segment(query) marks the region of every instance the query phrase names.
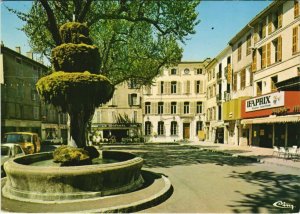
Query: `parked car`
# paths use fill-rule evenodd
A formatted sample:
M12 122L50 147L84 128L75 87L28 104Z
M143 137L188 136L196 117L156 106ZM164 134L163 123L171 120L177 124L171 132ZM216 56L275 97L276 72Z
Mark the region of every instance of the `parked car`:
M2 144L6 144L13 143L19 144L22 148L24 150L25 154L34 154L32 153L40 152L41 146L40 139L38 135L39 134L28 132L10 132L4 134L4 138Z
M63 144L63 139L61 138L50 138L45 140L42 142L45 144Z
M1 145L1 177L4 177L5 175L4 167L3 167L5 162L12 158L18 157L20 156L24 156L25 154L24 150L22 148L19 144L8 143L6 144Z

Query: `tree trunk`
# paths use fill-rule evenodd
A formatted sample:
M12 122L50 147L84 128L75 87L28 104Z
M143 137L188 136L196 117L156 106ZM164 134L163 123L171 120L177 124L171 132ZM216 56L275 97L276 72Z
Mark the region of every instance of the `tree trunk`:
M89 120L93 114L94 112L94 107L91 105L85 104L87 105L75 106L70 105L68 110L70 118L70 134L78 148L85 148L87 144L86 143L86 133L87 127Z

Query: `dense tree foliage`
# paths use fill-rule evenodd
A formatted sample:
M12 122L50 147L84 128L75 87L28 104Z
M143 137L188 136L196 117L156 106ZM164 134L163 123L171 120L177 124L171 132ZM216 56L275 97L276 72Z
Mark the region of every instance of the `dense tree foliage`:
M110 78L114 84L117 84L130 79L142 84L150 84L152 79L157 75L162 67L174 64L180 61L182 54L182 50L179 46L178 42L184 42L189 34L193 34L195 25L198 23L197 18L196 7L201 0L182 0L178 1L166 0L87 0L55 1L39 0L34 2L31 9L27 14L10 9L13 12L17 14L19 18L26 21L26 25L22 29L30 39L30 45L34 52L42 54L46 56L50 59L51 49L62 43L62 39L59 33L59 27L63 24L69 21L85 22L90 29L90 35L93 42L99 49L100 55L100 69L102 73Z

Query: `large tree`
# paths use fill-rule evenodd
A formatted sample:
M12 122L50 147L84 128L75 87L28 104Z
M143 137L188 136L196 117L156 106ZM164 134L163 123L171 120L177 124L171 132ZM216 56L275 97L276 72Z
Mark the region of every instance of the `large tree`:
M31 47L34 52L42 54L50 59L51 49L62 43L59 33L59 26L66 22L70 21L85 22L90 30L90 35L95 45L99 46L100 58L100 67L101 73L109 77L114 84L129 80L133 80L141 85L150 84L152 80L160 71L163 67L178 63L181 58L183 49L179 47L179 42L184 42L189 34L193 34L195 25L198 23L196 8L200 0L101 0L85 0L55 1L39 0L34 2L28 14L9 9L27 23L22 29L29 38Z

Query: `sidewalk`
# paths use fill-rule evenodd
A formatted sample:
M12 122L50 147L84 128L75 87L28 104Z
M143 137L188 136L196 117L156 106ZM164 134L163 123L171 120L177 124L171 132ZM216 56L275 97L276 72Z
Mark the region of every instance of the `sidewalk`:
M217 151L222 152L227 154L231 154L234 156L246 157L250 158L254 158L259 162L267 163L272 164L290 167L296 168L300 168L300 159L299 159L295 161L289 159L279 158L277 156L273 156L273 149L269 148L252 147L246 146L238 146L223 144L216 144L208 142L196 142L198 143L191 142L193 143L181 144L182 145L188 145L200 147L200 148L213 151Z

